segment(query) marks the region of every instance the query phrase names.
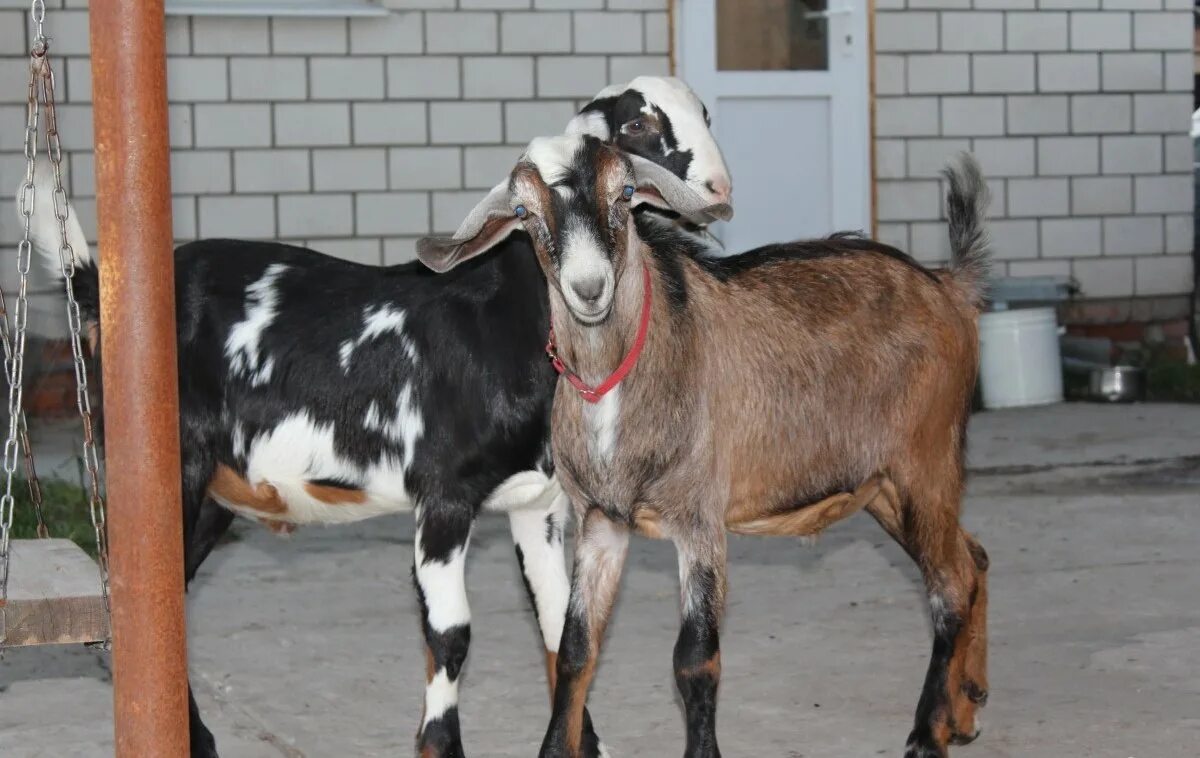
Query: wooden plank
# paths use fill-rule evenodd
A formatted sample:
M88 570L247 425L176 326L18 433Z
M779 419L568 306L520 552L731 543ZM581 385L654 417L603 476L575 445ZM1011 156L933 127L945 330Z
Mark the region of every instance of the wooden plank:
M10 546L10 571L7 603L3 608L3 646L18 646L98 642L107 639L108 625L97 566L80 547L65 539L13 540Z

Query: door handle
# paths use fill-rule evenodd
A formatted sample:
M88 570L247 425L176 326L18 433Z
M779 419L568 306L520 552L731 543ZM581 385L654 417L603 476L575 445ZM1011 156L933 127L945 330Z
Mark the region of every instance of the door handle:
M803 19L829 19L836 16L844 16L853 14L856 9L842 5L841 7L830 8L822 10L808 11L803 13Z

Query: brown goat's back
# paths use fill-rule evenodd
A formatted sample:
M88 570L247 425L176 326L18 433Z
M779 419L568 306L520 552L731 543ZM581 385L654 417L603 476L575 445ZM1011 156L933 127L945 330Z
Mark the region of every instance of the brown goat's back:
M783 248L752 266L736 261L731 276L714 275L712 266L697 265L688 276L689 286L724 315L702 331L714 388L738 387L736 392L717 390L709 397L718 428L734 431L718 442L731 466L730 517L791 509L836 491L852 490L876 473L887 473L905 496L935 480L954 491L960 486L962 430L975 380L977 360L976 311L953 283L905 258L859 246L838 250L836 238L816 255L789 255Z

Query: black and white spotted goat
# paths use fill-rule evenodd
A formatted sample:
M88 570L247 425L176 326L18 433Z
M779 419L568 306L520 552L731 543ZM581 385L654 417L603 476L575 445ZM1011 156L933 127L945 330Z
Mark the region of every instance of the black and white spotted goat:
M519 249L478 259L440 277L416 263L381 268L345 262L302 248L268 242L208 240L186 244L175 252L186 569L188 582L238 512L283 533L299 525L349 522L412 509L417 522L413 568L429 658L424 713L416 744L420 756L462 756L456 689L471 635L463 568L474 519L482 511L507 512L517 553L545 643L551 691L569 591L561 540L567 503L553 475L548 442L549 415L556 379L544 350L549 322L546 286L526 236L505 243ZM676 79L644 77L600 93L567 127L571 133L589 133L664 166L715 202L729 202L730 179L700 100ZM98 320L97 268L73 213L68 235L81 260L75 285L86 320ZM35 245L57 265L57 228L48 204L40 204L34 217ZM191 700L192 756L215 756L215 742Z

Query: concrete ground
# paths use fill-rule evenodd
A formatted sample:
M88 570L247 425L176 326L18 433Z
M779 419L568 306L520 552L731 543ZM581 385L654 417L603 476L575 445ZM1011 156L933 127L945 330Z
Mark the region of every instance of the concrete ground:
M973 420L966 521L991 554L991 698L977 743L954 750L956 756L1175 758L1198 755L1200 730L1200 406L1067 406L980 414ZM344 528L307 530L286 541L248 524L207 563L190 600L191 668L200 703L226 757L241 758L408 755L422 697L423 656L409 576L412 530L409 520L396 517ZM719 729L724 755L796 758L901 755L928 659L930 632L919 578L909 560L866 515L857 515L809 546L785 539L733 538ZM475 626L461 704L467 752L485 758L534 756L548 717L541 653L502 518L485 518L477 528L468 574ZM671 756L682 752L683 724L670 669L677 620L676 571L671 545L635 539L620 601L591 700L598 731L618 756ZM90 756L111 754L111 692L105 654L79 649L10 650L0 668L0 756Z

